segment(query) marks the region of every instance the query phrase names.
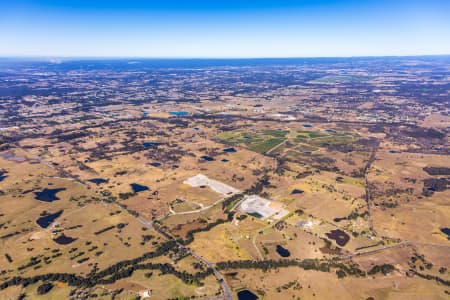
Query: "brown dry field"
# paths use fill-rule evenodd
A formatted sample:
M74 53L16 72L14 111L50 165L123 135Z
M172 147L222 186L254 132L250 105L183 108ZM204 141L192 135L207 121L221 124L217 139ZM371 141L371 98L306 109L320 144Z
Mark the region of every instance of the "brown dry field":
M431 285L427 282L415 277L411 278L406 277L402 274L396 272L388 276L381 276L361 278L350 278L338 279L335 274L310 271L306 271L292 267L267 272L252 270L231 270L230 273L237 272L234 277L228 276L228 281L235 290L245 289L249 289L254 293L265 299L359 299L366 299L370 297L377 299L447 299L445 292L446 286ZM287 289L283 289L282 286L294 281L298 281L299 286L294 285ZM263 295L257 291L265 291ZM279 293L276 288L281 288Z
M284 228L275 228L278 221L260 219L237 212L232 220L195 234L189 249L212 263L236 260L282 259L275 248L279 244L290 251L289 260L344 258L355 253L376 251L352 258L365 272L375 265L392 264L395 268L394 273L357 278L349 276L339 280L335 274L290 267L267 271L241 269L235 277L226 277L234 292L246 288L258 293L264 299L365 299L370 296L379 299L444 299L446 287L431 280L406 276L412 255L423 255L434 266L423 273L449 280L449 272L439 273L440 266L450 269L449 240L439 229L448 226L450 190L435 193L428 197L422 195L423 181L431 176L422 169L427 166L450 167L448 156L407 152L391 153L418 146L385 139L385 134L371 132L365 127L342 126L337 123L314 123L312 128L305 129L302 122L236 121L235 131L255 134L280 128L287 131L286 142L275 147L271 155L251 151L246 143L228 144L217 139L221 131L206 121L190 123L187 128L172 127L160 119L136 125L125 120L120 128L93 128L90 136L81 138L76 144L42 138L24 139L12 152L17 159L0 158L0 169L7 171L7 177L0 183L2 223L1 236L19 232L1 239L0 270L6 270L2 280L12 275L31 276L53 272L66 272L84 275L89 273L94 265L102 269L119 262L138 257L157 248L167 238L141 222L157 220L171 236L185 239L189 231L203 228L208 224L227 217L220 203L204 210L200 210L225 198L209 188L191 187L183 183L188 178L200 173L243 191L255 185L264 173L271 182L258 193L268 199L283 203L290 214L283 218ZM172 275L145 277L143 271L136 271L133 275L105 287L109 291L124 288L120 297L125 299L144 289L151 289L155 299L196 296L213 297L219 290L219 284L213 276L208 276L203 287L187 285ZM367 179L374 188L371 199L371 216L366 215L366 180L360 173L370 158L371 148L362 142L375 137L381 141L374 160L367 172ZM169 263L178 270L195 273L194 263L199 262L190 255L176 262L166 255L150 261ZM34 193L46 188L66 188L56 195L61 199L50 203L34 200ZM65 210L51 227L44 229L35 224L42 211L53 212ZM18 267L27 264L32 256L51 257L58 248L62 254L36 269L32 267L17 272ZM16 297L21 291L39 300L35 284L23 289L12 287L0 292L0 298ZM134 153L124 150L128 143L143 144L146 140L164 143L154 149L140 149ZM341 247L326 234L338 229L349 235L349 241ZM69 245L59 245L53 239L53 230L77 239ZM133 108L103 107L110 111L137 117L141 111ZM64 299L71 290L66 286L59 286L51 292L52 299ZM445 126L445 118L431 116L423 121L424 126ZM95 159L95 149L105 147L113 153L112 157ZM136 140L130 142L125 129L133 127L139 134ZM302 288L275 289L297 279ZM148 190L133 194L132 183L148 186ZM297 140L298 132L320 136ZM346 136L323 133L332 127ZM92 178L104 178L108 183L98 184L90 182ZM117 204L103 201L105 196L117 197ZM169 118L166 112L151 113L156 118ZM164 152L179 157L172 162L165 157ZM242 115L252 115L250 106L242 109ZM152 239L142 245L143 235L153 235ZM224 153L223 148L234 147L238 152ZM215 161L203 161L201 155L213 156ZM139 213L141 221L130 215L129 210ZM158 136L156 130L171 132L166 136ZM341 150L348 143L354 147L352 151ZM302 194L291 194L294 189L302 190ZM102 233L95 233L111 226L115 227ZM385 203L396 203L396 207L387 207ZM80 264L76 261L83 258L90 258ZM210 103L208 108L221 110ZM278 171L281 157L283 170ZM150 166L160 161L161 167ZM72 130L80 127L75 124L71 124ZM327 143L322 145L321 139L327 139ZM299 222L310 224L300 227ZM14 260L10 263L5 254ZM117 224L125 224L121 230Z

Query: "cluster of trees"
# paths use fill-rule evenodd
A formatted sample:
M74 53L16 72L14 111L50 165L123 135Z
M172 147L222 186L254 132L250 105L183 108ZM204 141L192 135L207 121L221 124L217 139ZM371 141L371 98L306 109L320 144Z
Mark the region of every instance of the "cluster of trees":
M450 175L450 168L446 167L433 167L427 166L422 169L430 175Z
M0 290L2 290L12 286L20 285L25 286L36 283L40 281L47 282L53 282L57 281L64 282L72 286L78 286L91 287L103 282L109 282L115 278L113 282L118 279L127 277L126 275L130 276L135 269L140 268L145 269L146 267L151 268L152 264L140 265L140 263L146 260L164 255L168 252L172 250L176 251L177 245L176 241L172 240L160 245L155 251L146 253L141 256L134 259L119 262L99 272L95 272L86 277L78 276L74 274L62 273L50 273L26 278L18 276L10 279L0 284ZM163 272L171 272L169 267L156 264L154 268L159 269ZM189 275L182 275L175 272L173 274L177 276L178 275L183 278L189 278ZM40 259L35 258L30 261L34 264ZM201 278L201 274L196 277ZM104 278L109 277L109 279Z
M239 201L245 196L243 195L259 194L262 192L264 187L270 185L269 177L268 175L264 175L253 185L248 189L242 193L233 195L222 202L222 207L225 212L229 212L230 209Z
M4 236L0 236L0 240L6 239L22 233L25 233L31 231L31 229L29 228L25 228L20 231L17 231L3 235Z
M51 133L50 138L54 138L58 141L56 142L59 143L67 141L72 141L76 139L82 138L90 135L92 133L88 131L73 132L65 134L64 135L61 129L57 129Z
M446 286L450 286L450 281L448 280L443 279L437 276L434 276L429 274L425 274L418 272L415 270L413 269L411 269L408 271L424 279L430 280L434 280L439 283L443 284Z
M159 270L161 273L161 275L167 274L171 274L182 280L185 284L192 284L200 286L203 285L201 281L208 276L213 274L213 270L209 268L207 270L192 274L185 271L180 271L176 270L173 266L167 263L160 263L156 264L149 263L145 264L140 264L129 267L118 272L106 279L97 280L97 284L110 284L120 279L126 278L131 276L135 270Z
M450 184L450 178L428 178L424 180L423 194L426 196L431 196L434 192L438 192L445 191Z
M49 282L54 282L58 281L67 283L68 285L75 286L81 286L85 279L81 277L74 274L60 273L52 273L48 274L38 275L32 277L26 278L18 276L10 279L0 284L0 290L6 289L11 286L21 285L25 287L31 284L36 283L40 281Z
M230 197L229 197L222 202L222 209L226 211L229 211L238 201L243 200L241 199L245 196L242 194L236 194Z
M31 256L30 261L27 263L18 267L19 272L20 271L30 267L38 265L42 260L38 257Z
M13 261L12 257L7 253L5 253L5 257L9 263L12 263Z
M227 216L227 219L219 219L214 222L210 223L208 223L205 227L199 228L194 229L187 232L186 237L184 240L179 240L180 243L184 245L188 245L194 241L194 234L200 232L208 231L212 229L214 227L221 224L227 223L232 221L234 214L233 212L229 212Z
M406 136L410 136L415 138L432 139L442 139L446 137L446 136L445 132L442 132L433 128L425 128L417 126L412 126L405 132Z
M389 274L390 273L395 270L395 267L393 265L389 264L384 264L380 265L376 265L371 268L368 272L367 274L369 275L373 275L378 273L382 273L385 275Z
M294 260L288 260L284 259L282 260L250 260L232 261L220 262L216 264L218 269L222 270L225 269L261 269L265 271L282 267L288 267L292 266L299 267L305 270L315 270L323 272L330 272L331 268L339 269L341 273L361 277L366 275L364 271L360 270L356 265L348 265L331 260L327 261L323 261L316 259Z
M97 273L90 273L88 277L84 278L73 274L59 273L40 275L28 278L19 277L15 277L5 282L0 285L0 290L8 288L10 286L18 285L27 286L42 281L46 282L38 288L38 294L44 294L51 290L55 281L64 282L71 286L92 287L98 284L111 284L118 280L130 277L137 270L159 270L161 275L168 274L172 274L187 284L202 285L202 280L208 276L213 274L213 270L211 268L192 274L185 271L177 271L171 264L165 263L160 263L154 264L150 263L144 264L137 264L128 266L130 261L125 261ZM122 267L123 265L127 265L127 267Z
M95 232L94 234L97 235L101 234L107 231L114 229L116 227L115 225L111 225L111 226L106 227L100 230Z
M47 283L44 283L37 288L37 292L39 295L43 295L48 293L54 286L53 283L49 282L45 282Z

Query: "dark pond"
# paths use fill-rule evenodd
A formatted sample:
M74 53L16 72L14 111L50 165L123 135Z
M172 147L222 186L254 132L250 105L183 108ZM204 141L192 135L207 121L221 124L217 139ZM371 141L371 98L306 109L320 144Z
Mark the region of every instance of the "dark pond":
M290 255L290 254L289 250L288 250L280 245L277 245L276 248L277 253L282 257L289 257Z
M169 112L170 115L175 116L184 116L188 115L188 112L184 111L173 111Z
M209 156L203 155L205 156L201 156L201 160L202 159L206 161L214 161L214 158L213 158Z
M57 200L61 200L56 195L58 192L63 191L66 189L64 188L49 189L45 188L43 191L39 192L35 192L35 199L41 201L48 202L52 202Z
M87 180L98 185L100 184L107 183L108 181L108 180L101 178L95 178Z
M1 171L0 172L0 182L4 180L7 176L3 174L5 173Z
M337 131L333 129L326 129L325 131L328 133L336 133Z
M442 232L448 236L448 239L450 239L450 228L442 228L440 229L441 231Z
M291 194L293 195L297 194L301 194L305 192L304 191L299 189L295 189L293 190L292 190Z
M312 125L310 124L303 124L303 127L306 128L312 128Z
M249 215L257 218L261 218L264 217L260 214L256 212L247 213L249 214Z
M242 290L237 293L238 299L239 300L254 300L258 299L258 297L250 291L248 290Z
M236 149L234 148L225 148L223 151L226 153L232 153L236 152Z
M157 162L150 163L151 166L156 167L160 167L161 165L162 164L158 162Z
M200 129L197 127L195 127L194 130L198 131Z
M46 228L63 213L63 210L61 210L55 213L46 215L41 217L36 220L36 222L40 227L45 228Z
M66 245L71 243L77 239L67 236L63 234L62 235L55 239L53 240L57 243L61 245Z
M342 247L346 245L350 238L350 237L348 234L341 230L339 229L335 229L337 230L332 230L328 233L326 233L327 237L336 241L337 244Z
M134 183L130 184L130 185L132 188L134 193L136 193L148 190L149 188L146 186Z
M227 159L222 159L221 162L229 162L229 160Z
M347 217L337 217L332 220L335 222L340 222L344 220L347 220Z
M160 142L153 142L149 141L151 142L144 142L143 145L145 148L156 148L161 145L163 144Z

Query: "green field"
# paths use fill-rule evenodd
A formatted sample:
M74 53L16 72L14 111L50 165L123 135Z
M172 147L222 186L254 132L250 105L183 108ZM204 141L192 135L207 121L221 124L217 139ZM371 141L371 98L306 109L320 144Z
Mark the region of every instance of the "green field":
M250 149L256 152L263 153L267 153L268 151L284 141L286 139L282 138L271 138L258 143L252 144L250 144L249 147Z
M328 133L316 131L297 131L296 133L297 135L295 140L300 143L304 143L313 146L318 147L322 147L326 145L334 145L345 144L353 142L356 138L352 135L347 133Z
M224 132L218 135L217 138L220 141L227 144L242 144L251 150L260 153L265 153L274 147L286 140L286 136L288 133L288 131L276 130L265 130L258 132L245 132L241 131L229 132Z
M239 144L244 145L249 149L256 152L264 154L266 153L287 139L288 131L278 130L265 130L257 132L241 131L225 132L218 134L217 139L223 143L233 145ZM355 141L356 137L348 133L344 133L317 131L302 130L294 132L295 138L289 141L306 148L304 150L298 149L301 151L315 151L319 147L323 147L327 145L337 145L350 143Z
M308 139L315 138L329 136L329 134L324 133L317 131L297 131L296 133L298 138L310 138Z

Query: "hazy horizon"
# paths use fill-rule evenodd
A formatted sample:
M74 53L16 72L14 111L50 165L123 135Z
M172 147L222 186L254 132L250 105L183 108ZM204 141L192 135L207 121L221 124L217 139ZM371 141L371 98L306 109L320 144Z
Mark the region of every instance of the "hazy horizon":
M53 59L66 59L71 60L75 59L84 60L125 60L129 59L144 60L266 60L273 59L277 60L302 59L325 59L370 58L408 58L441 57L450 57L450 51L449 53L433 54L423 54L401 55L360 55L338 56L299 56L285 57L281 56L261 57L254 56L242 57L217 57L213 56L209 57L197 56L190 57L174 56L167 57L161 56L160 57L154 56L77 56L41 55L43 56L35 55L0 55L0 59L16 59L20 60L24 59L35 60L46 59L44 60Z

